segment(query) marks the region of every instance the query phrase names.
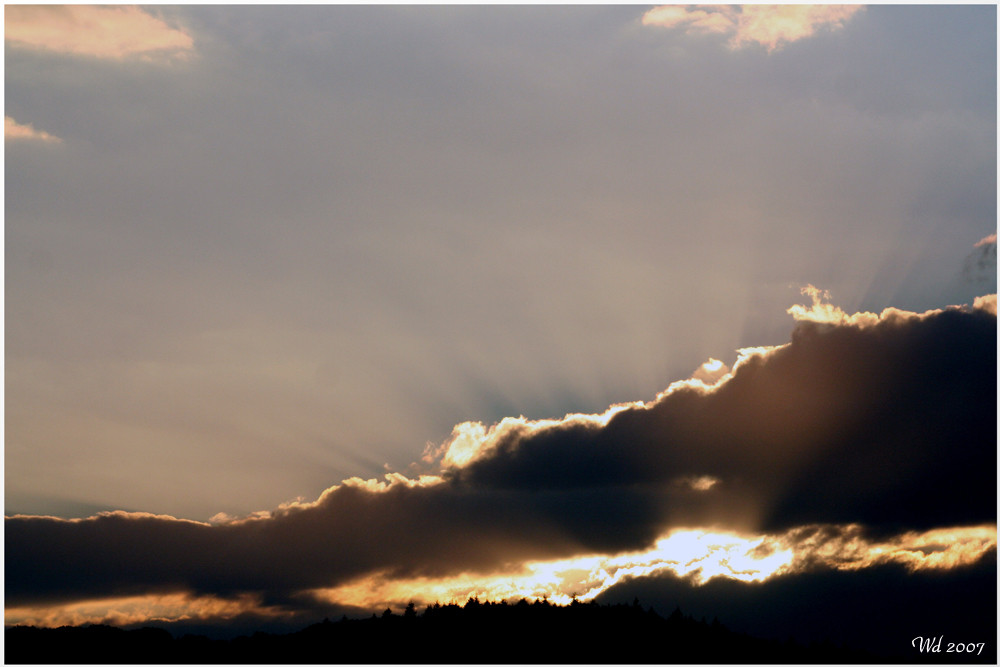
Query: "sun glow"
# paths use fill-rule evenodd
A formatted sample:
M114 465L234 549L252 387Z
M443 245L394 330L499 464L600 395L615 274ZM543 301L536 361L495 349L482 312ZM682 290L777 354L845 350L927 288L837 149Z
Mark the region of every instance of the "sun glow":
M905 533L889 540L877 542L865 539L860 525L802 527L777 535L742 536L734 533L687 529L671 531L647 550L613 555L590 555L566 559L528 563L515 570L497 574L466 573L444 578L423 577L396 579L383 575L363 577L338 587L314 590L313 595L322 601L368 608L402 607L412 601L420 605L462 603L472 597L493 600L545 599L558 604L567 604L575 599L585 603L617 584L635 578L669 573L686 578L693 585L702 585L718 576L750 583L818 568L854 570L889 563L899 563L911 570L949 569L974 563L997 544L996 526L978 526Z
M612 586L630 578L652 575L668 571L699 585L718 575L745 581L763 581L789 565L794 557L790 549L764 546L765 537L744 537L730 533L695 530L675 530L657 541L651 549L611 556L591 555L567 559L528 563L515 571L494 575L463 574L439 579L424 578L394 579L381 575L359 579L338 587L313 591L317 597L326 601L365 607L402 605L418 600L421 604L463 602L472 596L494 600L527 599L545 599L558 604L568 604L574 599L587 602Z
M674 530L660 538L650 549L610 555L594 554L558 560L531 562L495 573L461 573L446 577L394 578L386 574L365 576L336 587L302 591L320 602L377 610L391 607L399 611L410 602L423 606L437 602L462 604L471 597L487 600L546 600L558 604L590 601L615 585L635 578L668 574L685 578L696 587L719 577L753 583L817 569L858 570L894 562L912 571L946 570L972 565L997 546L996 526L988 525L912 531L879 541L867 538L862 525L806 525L780 534L747 536L728 532L693 529ZM258 595L244 594L231 598L176 593L89 600L48 606L6 607L4 623L53 627L91 623L126 625L151 621L220 620L247 614L276 618L292 614L286 608L267 606Z

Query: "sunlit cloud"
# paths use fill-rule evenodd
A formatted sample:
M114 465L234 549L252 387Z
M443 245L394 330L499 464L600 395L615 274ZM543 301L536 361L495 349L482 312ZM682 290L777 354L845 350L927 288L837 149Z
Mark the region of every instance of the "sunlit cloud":
M690 476L683 479L682 483L686 485L690 488L696 491L707 491L709 490L720 482L718 478L707 475L700 476Z
M676 5L665 5L656 7L647 11L642 18L642 24L671 28L682 28L691 33L716 34L725 34L733 32L736 28L738 23L738 10L731 6L704 7Z
M47 132L35 129L31 124L23 124L19 123L9 116L5 116L5 123L4 127L5 135L5 139L9 140L28 141L39 141L47 143L61 143L62 139Z
M559 604L591 601L617 584L638 578L669 574L684 578L695 587L719 577L750 583L807 571L828 570L858 570L895 562L911 570L949 570L973 565L998 544L996 526L975 526L906 532L883 540L868 539L862 526L805 526L775 535L743 535L730 532L693 529L676 529L656 541L650 549L609 555L593 554L554 560L529 562L490 573L465 572L443 577L395 577L383 572L364 576L334 587L313 589L307 594L318 602L371 610L389 607L400 609L411 601L420 605L462 603L473 596L485 600L546 600ZM54 627L67 624L100 623L126 625L153 621L226 620L248 613L263 618L292 617L295 609L267 605L260 595L247 593L227 597L171 593L85 600L66 604L17 606L5 608L5 623Z
M974 298L973 309L976 310L981 310L996 316L997 314L997 294L992 294Z
M5 39L11 47L38 49L62 53L112 59L140 56L148 59L153 56L182 57L192 52L194 44L191 36L136 6L24 5L8 5L5 12Z
M568 414L560 419L547 419L531 420L524 417L506 418L489 427L480 422L464 422L455 426L449 439L439 448L428 447L424 455L425 462L433 460L433 452L438 452L443 456L442 465L446 468L462 467L479 459L495 449L500 442L513 436L522 437L532 433L542 432L548 429L561 428L567 425L577 425L597 427L606 425L611 418L624 410L647 407L647 403L640 401L615 404L600 414L586 414L578 413Z
M699 380L707 385L711 385L715 384L723 378L730 374L731 370L725 363L717 359L711 358L697 369L692 376L692 379Z
M730 36L728 44L731 49L739 49L755 44L763 45L769 53L778 50L787 44L807 38L822 30L833 30L841 28L864 7L857 5L745 5L741 6L660 6L647 11L642 18L642 24L673 29L680 29L690 34L715 34Z
M320 601L366 608L401 607L412 601L421 604L460 604L471 597L493 600L543 599L565 605L575 599L585 603L623 581L668 573L684 578L697 587L718 576L745 582L762 582L775 577L816 569L853 570L899 562L910 570L946 570L972 565L997 546L996 526L980 526L908 532L883 541L868 539L859 525L842 526L811 526L776 535L745 536L733 533L691 529L676 530L661 538L648 550L612 555L587 555L574 558L527 563L512 571L483 575L469 573L441 578L395 578L380 574L363 577L334 588L317 589L312 592Z
M835 30L843 27L850 18L863 9L861 5L804 5L747 5L742 8L736 33L731 43L737 48L758 42L772 52L786 44L812 36L821 29Z
M780 568L791 562L791 550L772 549L765 555L759 550L764 538L746 538L734 534L695 530L677 530L658 540L651 549L609 556L591 555L548 561L529 562L515 570L482 576L464 574L436 579L426 578L396 579L380 575L365 577L335 588L318 590L313 593L327 602L364 607L405 604L411 599L423 604L440 603L460 603L473 596L492 600L545 599L558 604L567 604L574 599L585 602L593 599L612 586L629 578L654 575L665 570L681 576L689 576L695 585L717 576L725 576L744 581L759 581L771 576Z
M385 473L381 479L353 477L347 479L337 485L328 488L314 501L307 501L302 497L280 504L275 510L259 510L244 516L236 516L221 512L213 515L208 522L215 525L237 525L257 521L263 521L279 518L297 512L309 510L319 507L341 488L353 488L372 494L384 493L395 488L405 488L410 489L431 487L444 482L443 478L437 475L422 475L412 478L396 472Z
M976 243L973 247L982 247L990 245L996 245L997 241L997 236L995 232L983 238Z
M244 614L253 614L262 618L273 618L283 615L282 610L266 606L259 595L246 593L230 598L191 595L186 593L171 593L97 599L47 606L18 606L5 608L5 624L10 625L20 624L42 627L57 627L65 625L99 624L126 625L156 621L171 622L197 620L217 622L231 619Z
M932 315L942 313L941 309L927 310L923 314L890 307L877 314L865 311L849 314L841 308L827 301L831 296L829 291L820 289L812 285L808 285L800 289L801 293L809 297L812 305L806 306L798 304L793 305L786 311L798 322L867 328L888 320L922 319ZM952 306L948 309L959 309L960 307Z
M789 344L739 349L733 367L710 384L695 378L676 383L652 400L613 405L600 414L570 413L559 419L507 418L496 423L462 422L440 446L428 445L421 462L432 470L420 476L389 472L378 479L347 478L310 501L300 498L241 517L219 512L206 523L147 513L105 512L86 519L22 516L6 517L7 601L17 609L147 593L231 597L247 593L288 600L315 590L318 599L337 606L462 599L469 596L589 600L627 579L670 574L696 585L718 577L749 582L815 569L848 570L893 563L915 571L971 564L996 545L994 522L996 296L981 297L974 305L917 313L895 310L849 314L828 302L829 294L809 284L802 291L812 304L789 309L796 322ZM930 498L925 483L929 475L962 483ZM700 367L709 375L723 373L726 363L712 357Z
M809 526L796 529L774 539L773 543L793 550L795 558L789 565L789 571L798 571L809 568L824 567L845 570L856 570L887 563L898 563L910 570L943 570L971 565L997 546L997 526L978 526L936 529L925 531L910 531L884 540L874 540L866 536L864 528L858 524L843 527Z

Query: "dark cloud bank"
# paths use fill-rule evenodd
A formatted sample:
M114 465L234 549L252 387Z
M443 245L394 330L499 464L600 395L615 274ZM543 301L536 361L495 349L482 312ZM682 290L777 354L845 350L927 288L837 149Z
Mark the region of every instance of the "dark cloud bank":
M669 573L618 584L597 599L601 602L622 603L636 598L667 612L677 606L695 618L719 616L730 629L768 639L842 643L886 656L895 656L909 663L930 662L955 662L996 663L996 589L997 563L995 550L973 565L948 572L934 571L912 572L895 563L853 571L830 570L798 573L774 578L764 585L746 583L722 577L713 578L699 587ZM985 642L981 655L921 655L911 643L915 637L944 636L948 642Z
M330 489L315 503L283 508L267 517L214 525L149 515L113 513L80 520L19 516L5 519L6 606L11 606L155 592L186 591L224 595L260 593L264 600L291 604L299 591L336 584L365 573L386 571L393 575L439 575L510 567L525 560L644 548L671 526L696 526L770 532L808 524L861 524L868 534L898 534L901 530L996 523L997 316L986 309L951 308L921 316L894 314L867 326L798 321L788 345L740 363L731 379L713 390L683 386L642 407L623 409L602 426L569 418L548 427L512 428L491 450L463 467L444 467L443 482L424 486L399 482L379 489L351 482ZM702 601L735 610L778 597L827 596L845 581L874 590L917 576L883 568L861 573L812 574L806 587L785 576L760 588L717 579L700 588ZM663 599L683 599L674 580L661 577L654 587ZM700 492L677 480L709 475L719 482ZM995 555L978 565L995 576ZM635 582L611 590L632 594Z

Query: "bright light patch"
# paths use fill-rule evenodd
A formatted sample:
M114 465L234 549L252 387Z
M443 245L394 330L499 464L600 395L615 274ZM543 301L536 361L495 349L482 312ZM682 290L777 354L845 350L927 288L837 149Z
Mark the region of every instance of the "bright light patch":
M788 565L793 557L791 550L771 547L763 548L765 537L742 537L735 534L694 530L680 530L669 533L648 550L611 556L591 555L561 560L527 563L516 571L493 575L464 574L438 579L421 578L393 579L380 575L361 578L339 587L314 591L317 597L325 601L368 608L406 605L410 600L421 604L444 603L462 603L471 597L494 600L545 599L558 604L567 604L575 599L586 602L623 580L666 572L690 577L693 584L700 584L714 577L723 576L744 581L763 581Z
M748 582L764 582L770 578L819 568L854 570L890 563L900 563L912 571L949 569L971 565L997 545L997 527L988 525L905 533L882 542L866 540L861 525L806 526L775 535L742 536L733 533L692 529L675 530L662 537L648 550L610 555L591 554L567 559L534 562L495 573L462 573L448 577L391 578L383 574L363 577L334 588L315 589L306 593L320 601L374 610L390 607L400 610L411 601L422 606L437 602L462 604L472 596L487 601L546 600L558 604L592 600L616 584L634 578L671 573L699 586L718 576ZM91 600L50 606L5 608L5 623L53 627L91 623L126 625L150 621L225 620L245 613L274 618L289 617L289 611L266 606L258 595L245 594L231 599L177 593Z
M972 564L997 545L995 526L970 527L907 533L882 543L865 540L860 526L813 526L795 529L779 535L742 536L732 533L690 529L673 531L657 541L650 550L612 555L590 555L560 560L528 563L513 571L496 574L465 573L451 577L394 579L381 575L362 577L339 587L312 591L319 600L373 609L389 607L400 608L412 601L423 606L437 602L461 604L471 597L493 600L545 599L558 604L592 600L616 584L629 579L668 573L688 578L692 585L701 585L717 576L748 582L764 582L770 578L818 568L855 570L892 562L904 564L911 570L948 569Z
M723 361L713 358L709 358L709 360L703 363L693 374L691 379L702 382L707 386L710 386L718 384L729 377L730 373L729 367Z
M703 364L703 367L706 371L713 372L717 371L723 367L723 362L713 358L708 359L710 360Z

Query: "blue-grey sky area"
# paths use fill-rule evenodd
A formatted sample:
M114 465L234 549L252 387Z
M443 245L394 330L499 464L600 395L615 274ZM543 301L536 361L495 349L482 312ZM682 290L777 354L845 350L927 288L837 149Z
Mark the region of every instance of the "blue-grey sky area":
M455 424L602 412L613 403L650 400L712 357L733 366L739 348L787 343L802 286L815 285L847 313L896 307L921 313L996 292L996 6L869 6L793 35L767 37L717 16L655 17L643 6L156 6L119 16L133 42L98 34L57 41L66 8L6 7L5 77L5 512L82 518L102 509L138 510L204 521L220 512L238 517L301 497L310 501L345 478L412 472L411 464L450 439Z

